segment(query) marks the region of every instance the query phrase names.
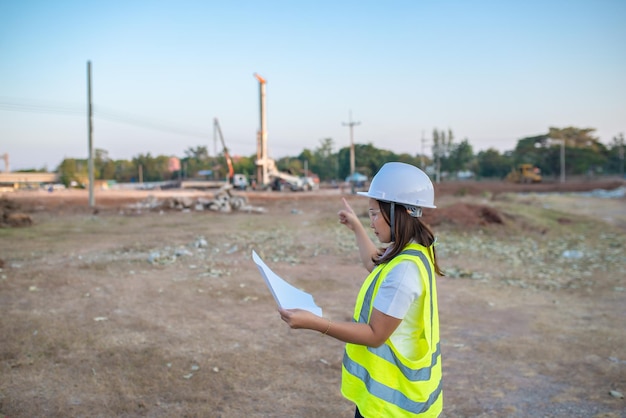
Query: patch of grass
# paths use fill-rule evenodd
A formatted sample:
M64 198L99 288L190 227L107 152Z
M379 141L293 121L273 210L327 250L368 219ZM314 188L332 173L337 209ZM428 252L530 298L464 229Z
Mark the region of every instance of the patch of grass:
M504 233L509 234L513 231L519 234L524 234L529 233L543 236L558 235L579 235L602 229L610 230L610 226L606 225L592 217L564 212L560 210L552 208L542 203L540 198L528 198L517 202L514 197L509 200L506 200L494 202L494 206L500 210L507 220L507 228Z

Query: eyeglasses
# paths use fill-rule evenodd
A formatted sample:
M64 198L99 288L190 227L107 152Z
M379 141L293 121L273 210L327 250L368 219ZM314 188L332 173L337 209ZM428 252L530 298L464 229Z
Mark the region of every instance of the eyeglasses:
M378 210L374 210L370 209L368 211L369 216L371 221L375 221L378 217L378 214L382 211Z

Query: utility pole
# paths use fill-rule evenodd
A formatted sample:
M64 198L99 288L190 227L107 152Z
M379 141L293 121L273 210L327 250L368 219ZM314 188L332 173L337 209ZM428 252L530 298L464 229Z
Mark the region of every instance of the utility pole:
M424 130L422 130L421 145L421 156L420 158L421 162L421 166L422 170L426 171L425 168L425 154L424 156L425 150L425 145Z
M87 61L87 79L88 101L88 171L89 193L89 207L95 207L94 188L94 172L93 149L93 140L92 135L93 131L92 118L92 99L91 76L91 62Z
M565 138L563 138L559 141L561 141L560 158L560 166L561 170L560 177L560 181L561 183L565 183Z
M618 139L619 148L618 153L619 158L621 162L621 178L624 179L624 137L622 133L620 133Z
M355 159L355 155L353 135L353 130L354 126L360 125L360 122L356 122L352 121L352 113L350 109L349 116L349 123L342 122L343 126L348 126L350 129L350 172L352 187L354 190Z
M548 137L548 145L552 145L556 143L560 143L560 183L565 183L565 138L552 138Z
M435 129L433 132L433 157L435 168L435 179L436 183L440 183L441 165L441 158L442 144L445 140L445 132L441 130L441 134Z

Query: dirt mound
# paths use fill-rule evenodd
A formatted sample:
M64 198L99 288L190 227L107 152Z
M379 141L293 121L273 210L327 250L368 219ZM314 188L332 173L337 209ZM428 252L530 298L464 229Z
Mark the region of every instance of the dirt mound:
M15 227L28 226L32 225L32 219L29 215L20 212L20 205L14 201L12 201L6 198L0 198L0 227Z
M431 211L425 211L423 219L428 225L437 226L447 224L466 227L468 228L493 224L503 224L503 217L497 209L484 205L464 203L457 203Z

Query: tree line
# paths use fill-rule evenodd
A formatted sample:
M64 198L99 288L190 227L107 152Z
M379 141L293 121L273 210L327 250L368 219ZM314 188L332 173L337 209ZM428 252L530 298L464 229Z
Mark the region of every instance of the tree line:
M567 176L594 175L624 175L624 134L613 137L610 144L604 146L594 134L595 129L582 129L573 127L559 128L550 127L546 134L519 139L514 150L502 152L492 148L476 153L467 138L456 142L452 130L432 130L431 155L400 153L375 147L371 144L354 144L356 171L371 178L385 162L398 161L409 163L423 169L437 180L456 179L460 172L481 179L502 179L514 167L522 163L529 163L539 168L544 177L558 177L561 171L562 151L565 158L565 172ZM201 173L210 170L212 179L225 179L228 171L224 153L211 157L206 146L189 147L180 161L180 167L173 170L170 164L171 156L153 156L149 153L137 155L130 160L112 160L104 149L96 149L94 153L94 179L121 182L154 182L195 178ZM319 146L313 150L305 148L299 155L276 159L277 169L297 175L317 175L322 182L341 181L350 175L350 147L345 147L335 150L335 144L332 138L320 139ZM74 182L85 184L88 177L88 161L84 159L64 159L56 170L64 184L68 185ZM252 178L256 172L256 155L233 157L234 172L245 174Z

